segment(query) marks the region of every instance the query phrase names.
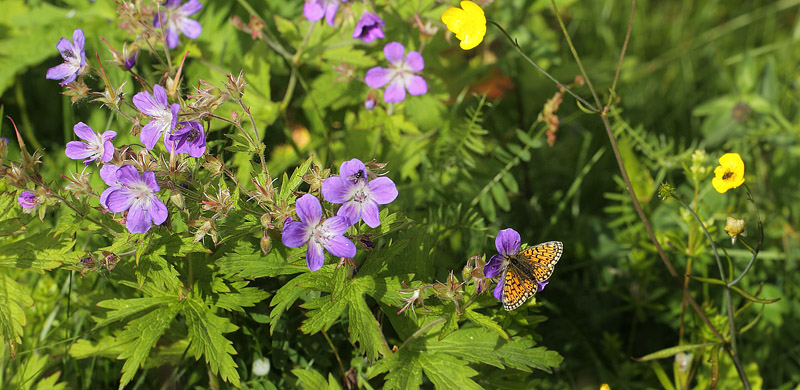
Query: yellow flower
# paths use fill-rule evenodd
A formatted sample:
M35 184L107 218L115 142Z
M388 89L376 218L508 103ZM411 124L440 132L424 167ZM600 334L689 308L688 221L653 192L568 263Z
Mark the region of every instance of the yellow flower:
M464 50L469 50L475 47L481 43L486 32L486 19L483 11L478 5L471 1L461 1L460 5L463 9L455 8L449 8L442 16L442 20L450 31L454 33L461 42L460 47Z
M604 384L601 385L600 390L610 390L610 386L609 385L604 383Z
M731 189L739 187L745 182L744 173L744 164L739 154L737 153L727 153L720 157L719 160L720 166L716 167L714 171L715 176L712 180L713 187L720 193L724 193Z

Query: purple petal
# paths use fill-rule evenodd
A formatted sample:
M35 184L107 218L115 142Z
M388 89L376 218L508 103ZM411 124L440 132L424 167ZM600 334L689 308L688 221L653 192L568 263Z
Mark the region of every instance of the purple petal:
M494 290L493 291L493 295L497 300L501 300L502 302L502 294L504 283L504 275L498 283Z
M384 53L387 60L394 65L398 67L402 64L404 58L405 50L403 45L398 42L390 42L385 45L384 49Z
M120 188L116 187L110 187L106 189L101 193L99 200L100 205L107 209L108 209L107 200L108 197L110 193Z
M422 95L427 92L427 84L425 80L421 76L417 75L411 75L410 79L407 83L406 86L410 95L417 96Z
M307 267L312 271L316 271L320 269L324 264L324 255L323 248L320 244L313 240L309 242L307 250Z
M154 192L159 192L160 188L156 181L155 174L150 171L146 171L142 173L141 178L142 182L143 182Z
M353 225L357 223L361 220L362 216L362 204L354 201L350 201L343 204L338 210L337 215L338 216L346 218L349 224Z
M153 96L156 102L158 103L159 107L167 107L168 105L167 95L165 89L158 84L153 85Z
M189 0L188 2L180 7L183 14L188 16L194 14L198 12L202 9L202 5L199 1L195 0Z
M384 101L388 103L399 102L404 100L406 94L404 85L401 79L397 78L389 84L384 93Z
M120 189L115 189L108 194L105 200L106 207L113 212L122 212L130 208L133 203L134 197L130 192L130 190L122 188L118 188Z
M496 247L499 253L502 255L510 256L515 254L519 251L521 240L519 233L512 229L508 228L498 232L496 239Z
M316 22L324 17L325 11L321 5L318 1L313 0L311 1L307 1L304 6L303 13L306 18L307 19L312 22Z
M341 235L336 235L331 238L326 242L325 249L333 255L339 257L353 258L356 253L356 248L352 241Z
M173 103L170 107L170 111L172 115L171 124L171 128L169 129L173 129L177 127L178 114L180 109L180 105L177 103Z
M76 71L70 75L65 79L60 82L59 85L63 86L68 84L76 80L77 76L77 71Z
M537 292L542 291L549 282L549 279L542 282L536 281L537 285Z
M326 21L332 28L334 25L334 21L339 5L339 1L332 1L327 3L325 7L325 15Z
M388 68L378 67L373 67L367 71L365 77L365 81L368 86L372 88L380 88L387 84L395 73L396 72Z
M48 69L46 75L46 79L54 80L58 80L68 78L72 78L73 82L76 77L77 69L73 65L69 63L64 63ZM67 84L72 81L67 82L63 84Z
M424 69L424 62L423 58L419 52L415 51L410 51L407 55L405 60L408 68L413 72L419 72Z
M154 224L159 225L165 222L168 215L168 211L166 206L161 200L154 196L148 210L149 217L151 218Z
M126 218L126 227L130 233L145 233L151 228L151 218L147 211L140 206L132 206L129 211ZM113 197L113 193L110 197Z
M351 178L349 177L355 175L361 171L362 177L366 177L366 168L363 162L355 158L348 161L345 161L341 164L339 172L341 178Z
M334 216L325 220L322 225L324 230L331 234L336 235L341 235L345 233L349 226L351 226L346 218L338 216Z
M67 143L65 153L67 157L77 160L86 158L93 155L93 151L90 150L88 145L82 142L78 141L71 141Z
M380 224L378 204L373 201L367 201L362 203L361 212L361 216L363 220L369 227L374 228L378 227Z
M126 186L132 187L137 185L142 182L141 177L136 168L132 165L124 165L117 170L116 175L118 182Z
M73 33L73 38L74 48L75 48L79 51L83 51L83 50L85 46L85 38L84 33L82 29L76 29Z
M179 35L176 29L172 28L167 28L166 31L166 38L167 46L169 49L173 49L178 46Z
M69 56L71 55L73 47L74 47L72 43L67 39L62 37L58 42L56 47L59 52L61 53L64 60L69 60ZM65 55L66 52L66 57Z
M290 222L285 224L282 234L282 242L284 246L291 247L299 247L305 244L310 239L311 232L303 222Z
M319 200L311 194L306 194L296 200L296 211L301 220L309 226L316 226L319 224L322 214L322 209Z
M352 197L352 193L351 189L353 185L352 183L340 177L336 176L334 177L330 177L324 180L321 189L322 194L325 200L331 203L338 204L344 203Z
M378 204L388 204L395 200L398 195L398 192L396 186L392 180L386 177L379 177L370 181L367 185L369 192L370 199L374 200Z
M159 139L161 135L166 129L168 125L160 121L151 121L143 127L140 136L142 142L148 150L152 150L155 146Z
M184 19L179 26L182 33L187 37L191 39L196 39L200 35L202 31L202 27L200 23L194 20L190 19Z
M78 122L73 128L76 135L81 139L88 141L94 141L97 135L89 126L82 122Z
M148 92L145 91L137 93L132 100L137 109L144 114L153 117L162 115L165 107L167 106L166 103L162 104L154 98L155 97ZM159 88L161 87L157 85Z
M483 269L484 277L488 278L492 278L500 274L502 270L503 266L503 255L496 254L491 257L489 262L485 265Z
M116 136L118 134L114 131L110 131L110 130L103 133L102 132L101 138L105 141L109 141L113 140Z
M118 181L116 175L116 173L119 168L117 165L106 164L101 167L100 171L100 175L106 185L111 186L118 187Z
M111 141L105 141L104 144L103 153L101 157L101 161L106 162L112 161L114 153L115 149Z

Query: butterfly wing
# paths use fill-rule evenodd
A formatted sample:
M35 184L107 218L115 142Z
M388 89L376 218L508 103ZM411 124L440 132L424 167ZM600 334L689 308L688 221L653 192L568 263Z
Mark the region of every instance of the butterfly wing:
M537 284L528 275L513 264L509 263L502 278L503 282L502 299L504 308L508 311L513 310L521 306L524 302L535 294L537 290Z
M555 266L560 259L563 252L563 244L558 241L549 241L526 249L510 259L510 263L516 265L522 272L527 273L530 277L536 281L543 282L547 280L551 277Z

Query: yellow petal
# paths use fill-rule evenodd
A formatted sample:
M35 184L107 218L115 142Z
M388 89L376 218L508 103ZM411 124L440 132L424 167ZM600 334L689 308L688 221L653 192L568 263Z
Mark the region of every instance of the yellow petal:
M460 47L465 50L472 49L482 42L486 32L486 21L484 11L476 4L471 1L462 1L460 6L464 9L452 8L448 9L442 16L442 20L446 25L449 31L453 32L461 42Z
M464 22L466 18L466 13L464 10L456 8L449 8L442 16L442 20L450 31L457 35L462 34L463 26Z

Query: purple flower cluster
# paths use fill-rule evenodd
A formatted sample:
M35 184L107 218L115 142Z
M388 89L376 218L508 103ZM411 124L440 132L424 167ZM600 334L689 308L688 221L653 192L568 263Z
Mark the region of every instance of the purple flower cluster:
M178 31L190 39L195 39L202 33L202 27L199 22L189 18L189 16L199 12L203 6L198 0L190 0L186 3L181 5L182 0L167 0L163 5L161 11L154 18L153 25L158 28L164 26L166 34L167 47L170 49L177 47L179 38Z
M282 243L288 247L299 247L307 244L307 267L314 272L323 266L324 260L323 248L335 256L339 257L352 258L356 253L355 245L343 235L348 228L362 220L370 227L374 228L380 225L378 205L388 204L398 196L397 188L391 179L382 176L368 181L368 173L365 164L356 158L342 163L339 171L340 175L328 178L323 181L321 191L326 201L336 204L342 204L335 216L322 221L322 209L319 200L311 194L302 195L296 202L296 209L300 222L290 221L285 224L282 235Z

